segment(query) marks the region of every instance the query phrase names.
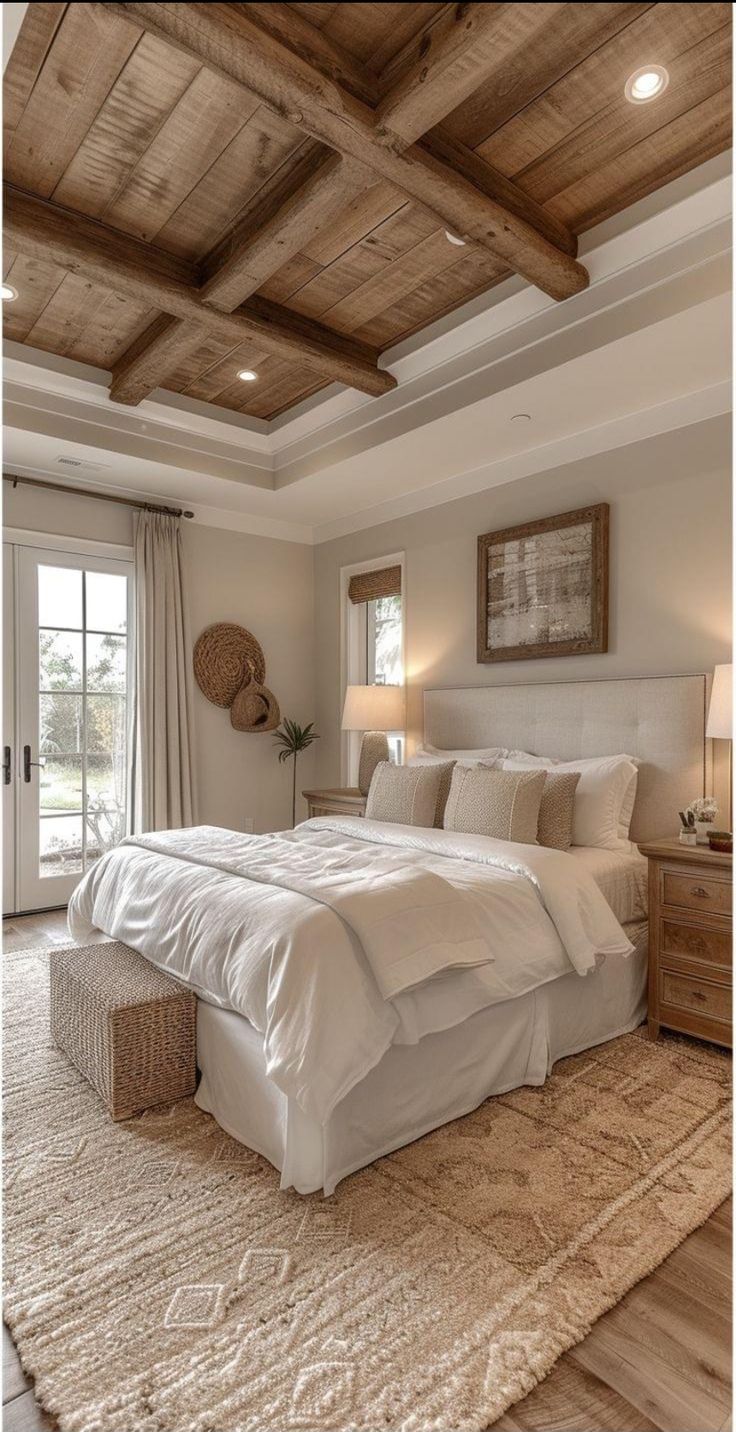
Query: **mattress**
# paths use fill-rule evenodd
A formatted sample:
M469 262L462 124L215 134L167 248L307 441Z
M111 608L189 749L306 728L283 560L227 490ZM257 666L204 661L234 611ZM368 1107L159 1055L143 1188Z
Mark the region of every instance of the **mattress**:
M625 925L646 918L648 907L648 862L637 850L632 853L590 847L574 846L569 849L570 856L583 865L596 883L620 924Z
M488 1097L524 1085L542 1085L556 1060L634 1029L646 1014L647 944L646 922L639 922L626 928L635 949L631 957L607 956L585 978L572 971L524 994L480 1011L455 1027L425 1036L417 1045L395 1045L337 1107L322 1126L279 1090L266 1075L262 1038L243 1016L198 1002L198 1061L203 1075L195 1099L200 1108L212 1114L228 1134L266 1157L281 1173L281 1186L305 1194L321 1189L329 1195L343 1177L476 1107Z

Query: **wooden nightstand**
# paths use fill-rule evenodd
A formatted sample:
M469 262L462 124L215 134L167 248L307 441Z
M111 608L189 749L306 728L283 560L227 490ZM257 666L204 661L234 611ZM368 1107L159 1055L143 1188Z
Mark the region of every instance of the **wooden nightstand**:
M333 788L331 789L303 790L302 795L308 801L308 818L332 815L351 815L363 817L365 813L366 797L356 788Z
M649 974L648 1023L650 1039L657 1039L661 1026L732 1047L732 857L701 846L687 847L675 839L664 839L639 846L649 861Z

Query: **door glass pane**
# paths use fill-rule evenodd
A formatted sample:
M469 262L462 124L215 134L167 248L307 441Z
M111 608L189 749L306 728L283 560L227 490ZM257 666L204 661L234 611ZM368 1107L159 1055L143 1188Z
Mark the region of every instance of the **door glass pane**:
M82 820L81 816L44 817L39 820L40 872L41 877L55 877L82 872Z
M39 626L56 628L63 627L81 629L83 623L82 572L73 568L38 565Z
M81 695L70 695L55 692L51 694L43 694L39 696L40 719L40 750L42 754L54 755L81 753L83 732L83 699Z
M60 758L46 758L45 766L39 770L40 808L41 814L64 811L81 813L83 806L82 756L67 755Z
M127 577L97 572L86 572L86 629L104 632L125 632L127 627Z
M127 625L128 575L38 564L39 618L39 658L38 679L39 729L38 752L45 766L33 768L32 779L38 778L39 875L48 878L78 874L124 837L127 831L129 666Z
M125 819L123 811L102 811L88 810L87 823L87 848L86 857L88 865L98 858L107 850L118 844L125 835Z
M87 794L88 804L98 809L118 809L124 811L126 795L127 773L126 751L122 748L115 753L88 754L86 763L87 773Z
M90 695L87 699L87 715L86 748L88 753L98 752L121 751L125 750L126 724L126 707L125 698L120 696Z
M40 690L57 690L82 691L82 633L43 629L39 631L39 682Z
M126 689L126 660L127 638L108 634L90 634L87 638L87 692L112 692L125 694Z

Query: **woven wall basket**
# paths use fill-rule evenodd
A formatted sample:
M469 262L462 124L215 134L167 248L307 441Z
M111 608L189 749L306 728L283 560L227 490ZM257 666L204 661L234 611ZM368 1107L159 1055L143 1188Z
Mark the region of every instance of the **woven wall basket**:
M206 699L221 707L231 707L239 691L253 680L261 686L265 678L265 660L262 648L256 638L243 627L232 623L216 623L206 629L195 642L193 659L195 678Z

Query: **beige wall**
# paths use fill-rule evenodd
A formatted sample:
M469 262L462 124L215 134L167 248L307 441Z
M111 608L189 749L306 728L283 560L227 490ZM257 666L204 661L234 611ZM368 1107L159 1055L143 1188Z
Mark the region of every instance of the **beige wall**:
M267 683L278 698L282 713L305 723L314 718L313 624L313 553L310 547L211 528L189 522L184 525L185 564L192 637L214 621L234 621L251 628L264 647L267 665ZM239 829L251 817L256 831L281 828L291 824L290 769L279 764L272 736L237 733L231 727L228 712L209 704L195 685L195 763L201 821ZM127 507L21 487L14 490L6 483L4 489L6 527L126 544L133 542L133 516ZM308 751L299 762L298 783L300 790L313 779L315 756Z
M730 425L726 419L717 419L534 476L321 545L315 552L315 595L319 745L318 779L328 785L340 780L340 567L404 550L406 578L405 605L409 735L415 740L422 732L422 689L431 687L708 671L730 657ZM606 655L505 663L492 667L475 662L476 540L480 533L601 501L611 504L610 640Z

